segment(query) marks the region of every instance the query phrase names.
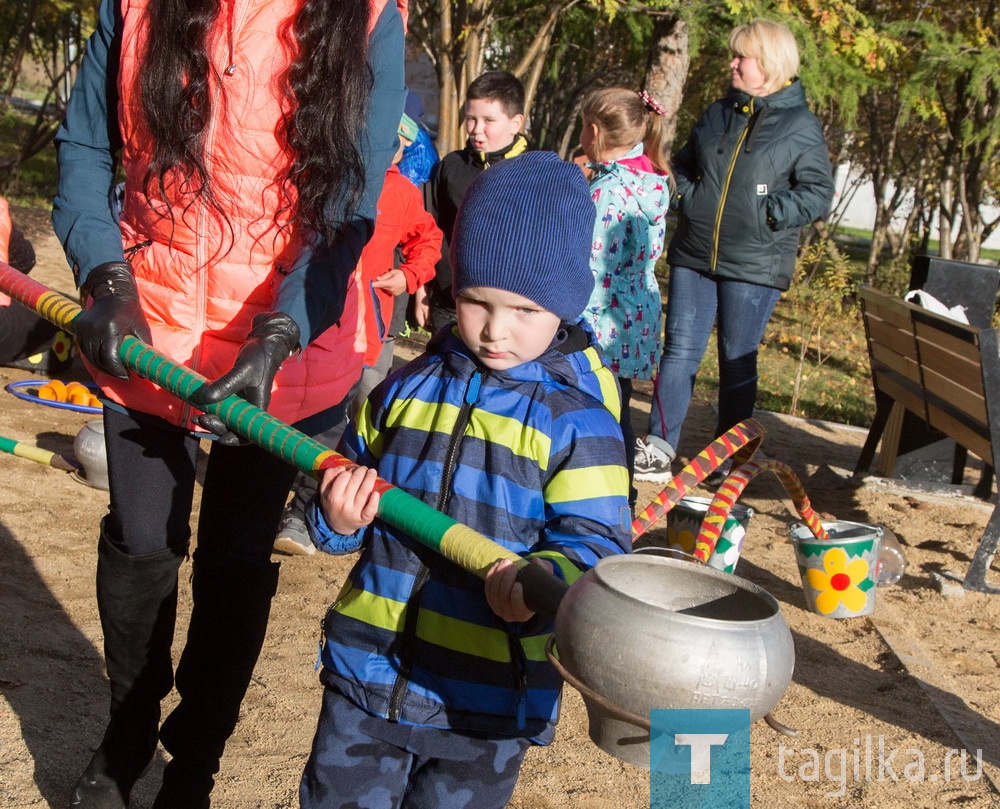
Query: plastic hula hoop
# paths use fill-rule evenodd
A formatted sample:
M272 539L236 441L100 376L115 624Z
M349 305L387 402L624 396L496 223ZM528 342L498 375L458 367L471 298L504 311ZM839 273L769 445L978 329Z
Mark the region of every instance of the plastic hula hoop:
M26 392L32 388L38 389L51 380L30 379L8 383L5 388L9 393L22 400L55 408L91 414L102 414L102 408L43 399L36 395ZM98 391L98 386L93 383L82 383L91 391Z

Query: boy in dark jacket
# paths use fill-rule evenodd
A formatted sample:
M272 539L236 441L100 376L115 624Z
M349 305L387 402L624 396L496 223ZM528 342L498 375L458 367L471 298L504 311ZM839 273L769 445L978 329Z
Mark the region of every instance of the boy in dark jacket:
M508 803L527 747L552 741L562 682L542 652L552 625L526 608L512 562L496 561L483 581L376 518L375 473L523 557L532 558L570 583L602 557L630 548L630 513L617 388L594 337L580 317L594 284L588 254L595 213L582 172L550 153L536 152L502 164L472 183L457 219L452 246L458 324L437 333L423 354L377 386L341 441L341 451L360 466L327 470L308 515L322 549L342 553L362 548L360 558L324 622L323 681L326 688L319 724L299 792L303 809L367 805L498 809Z
M447 154L436 167L424 189L426 208L434 217L444 234L442 257L437 265L435 278L428 285L431 331L436 331L455 319L455 308L452 293L452 270L448 259L449 245L460 204L471 182L490 166L523 153L529 149L528 141L520 131L524 121L524 89L520 81L509 72L491 71L481 75L469 85L464 106L465 126L468 137L466 147Z

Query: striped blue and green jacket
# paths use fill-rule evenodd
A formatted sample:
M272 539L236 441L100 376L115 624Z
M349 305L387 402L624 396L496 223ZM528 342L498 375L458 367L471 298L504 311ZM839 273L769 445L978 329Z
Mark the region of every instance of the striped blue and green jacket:
M341 451L359 463L376 468L380 476L522 556L547 558L569 583L604 556L628 551L632 545L624 446L618 419L621 396L590 330L578 324L561 331L550 349L536 360L500 373L479 366L456 334L444 329L429 344L426 353L390 376L375 390L341 441ZM314 503L309 518L324 535L317 542L322 549L343 552L362 547L362 554L325 619L322 679L366 711L395 722L531 739L542 744L552 741L562 681L545 658L544 647L552 626L538 617L524 623L505 623L488 608L482 581L378 519L352 537L338 536L329 529Z

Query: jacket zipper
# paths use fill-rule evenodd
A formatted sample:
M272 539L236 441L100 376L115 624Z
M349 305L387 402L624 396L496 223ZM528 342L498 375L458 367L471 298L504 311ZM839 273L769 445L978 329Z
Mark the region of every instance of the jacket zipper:
M508 633L508 641L511 660L517 683L516 727L520 730L524 730L526 726L527 700L527 661L522 647L519 640L512 635Z
M390 695L387 721L398 722L401 714L403 701L408 686L411 670L411 655L407 653L416 635L416 627L423 589L430 575L430 567L422 564L415 578L407 604L401 643L400 670ZM450 438L442 476L442 483L436 508L446 514L450 498L450 489L458 450L472 410L478 398L484 375L478 368L469 381L461 408Z
M152 243L152 239L146 239L123 250L124 254L125 262L131 266L135 256L150 246Z
M738 139L732 154L725 178L717 210L713 235L712 248L710 267L711 272L715 272L717 268L721 223L731 180L740 151L745 140L754 114L754 99L751 98L749 104L749 112L746 124Z
M207 252L204 239L196 239L197 246L195 253L197 270L195 326L199 335L205 331L207 314ZM216 112L219 108L222 89L220 84L214 90L211 105L213 112L206 127L203 155L207 177L211 177L214 162L212 157L218 126L218 118ZM232 0L226 10L227 41L226 46L229 58L226 66L232 65L233 57L234 25L236 0ZM207 209L203 201L199 201L198 232L202 234L210 233ZM190 367L196 371L200 370L200 362L203 342L199 340L192 353ZM192 405L185 403L182 410L182 424L187 423L191 416ZM224 74L231 75L231 71Z

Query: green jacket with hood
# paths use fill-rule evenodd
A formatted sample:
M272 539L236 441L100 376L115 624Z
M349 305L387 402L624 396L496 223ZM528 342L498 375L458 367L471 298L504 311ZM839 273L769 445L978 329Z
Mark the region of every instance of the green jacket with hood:
M835 191L828 149L818 120L807 108L801 83L797 79L769 96L755 97L731 89L724 98L712 104L697 121L684 147L676 154L673 165L677 188L672 207L678 210L678 225L667 252L670 265L785 290L791 283L801 227L828 215Z

